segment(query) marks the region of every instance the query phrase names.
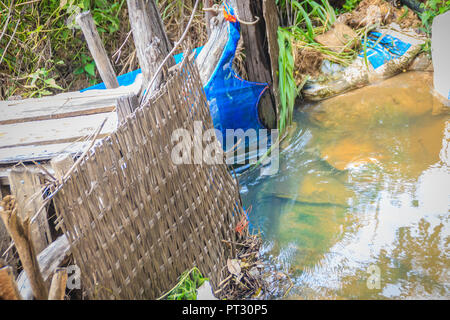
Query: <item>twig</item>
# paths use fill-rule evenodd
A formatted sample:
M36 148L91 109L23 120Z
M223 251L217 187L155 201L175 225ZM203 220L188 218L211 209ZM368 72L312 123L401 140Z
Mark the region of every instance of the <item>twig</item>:
M39 2L42 0L31 0L26 2L20 3L15 5L15 7L19 7L25 5L37 2Z
M132 33L133 29L131 29L128 33L124 41L117 51L113 54L111 58L114 59L115 56L118 55L117 60L116 58L115 63L117 63L121 55L121 51L123 47L127 42L129 38Z
M19 24L20 24L21 19L19 17L19 19L16 25L12 35L9 40L5 48L4 47L4 51L1 58L0 59L0 64L1 64L3 60L9 46L12 41L12 39L13 39Z
M14 3L14 0L12 0L8 12L8 16L5 23L4 27L1 34L0 35L0 43L1 41L1 40L6 32L7 27L9 23L10 17L11 17L12 7Z

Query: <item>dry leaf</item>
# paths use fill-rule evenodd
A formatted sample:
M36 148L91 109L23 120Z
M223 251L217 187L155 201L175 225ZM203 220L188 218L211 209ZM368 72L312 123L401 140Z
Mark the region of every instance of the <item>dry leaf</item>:
M236 276L237 276L241 273L240 260L236 259L228 259L227 262L228 271L232 274Z

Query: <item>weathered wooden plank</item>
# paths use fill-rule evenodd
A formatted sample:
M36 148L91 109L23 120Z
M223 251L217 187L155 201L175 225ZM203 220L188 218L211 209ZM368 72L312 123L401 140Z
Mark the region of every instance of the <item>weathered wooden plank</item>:
M22 161L36 161L49 160L52 158L64 153L68 153L72 155L79 155L88 147L90 142L84 142L64 143L44 145L37 145L17 147L5 148L0 149L0 164L4 165L16 163ZM0 169L0 178L2 178L6 169Z
M204 87L211 77L223 53L226 44L228 39L228 22L224 18L222 13L217 16L217 24L211 24L211 34L207 42L204 47L200 52L195 62L199 71L200 78Z
M119 87L115 72L112 66L111 62L103 45L92 16L90 11L86 11L79 14L76 18L76 23L80 26L82 30L89 49L93 57L98 71L104 83L107 88L115 88Z
M19 122L42 120L55 119L74 116L85 115L107 112L112 112L116 106L116 102L119 97L133 93L137 93L140 87L141 79L139 75L135 84L128 86L123 86L116 89L96 90L91 90L82 93L76 92L65 93L47 97L20 100L4 101L0 101L0 124L9 124Z
M2 148L7 148L21 146L39 145L72 142L73 141L82 140L95 132L106 117L108 119L100 134L104 135L113 132L117 127L117 116L115 112L110 113L105 113L71 118L55 119L4 125L0 125L0 159L2 159Z

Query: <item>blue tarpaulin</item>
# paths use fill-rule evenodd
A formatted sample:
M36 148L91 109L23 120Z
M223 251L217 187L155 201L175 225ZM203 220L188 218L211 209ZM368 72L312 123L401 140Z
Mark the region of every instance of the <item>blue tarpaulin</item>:
M142 73L141 69L138 69L131 72L118 76L117 79L120 87L121 86L127 86L133 84L138 74ZM80 90L80 92L84 92L89 90L93 90L106 89L106 87L104 83L100 83L93 86ZM181 53L174 56L175 61L177 64L182 61L183 57L183 53ZM201 50L202 50L203 46L195 49L194 48L195 53L195 57L197 57Z

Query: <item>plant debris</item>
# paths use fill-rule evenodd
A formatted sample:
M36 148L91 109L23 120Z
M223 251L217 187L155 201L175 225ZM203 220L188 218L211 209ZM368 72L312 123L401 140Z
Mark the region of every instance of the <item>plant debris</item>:
M226 266L228 275L218 286L218 289L213 293L221 299L232 300L255 298L259 297L265 291L266 285L265 281L262 278L262 271L264 266L260 256L260 250L262 243L262 239L259 233L255 235L248 235L242 242L234 243L224 240L223 241L229 245L234 245L236 248L238 253L234 259L229 259Z
M362 0L356 8L356 9L351 12L341 15L340 21L345 23L351 27L358 28L375 24L389 24L396 21L402 28L413 28L418 26L421 24L419 19L413 11L405 7L399 8L394 7L391 3L383 0Z

